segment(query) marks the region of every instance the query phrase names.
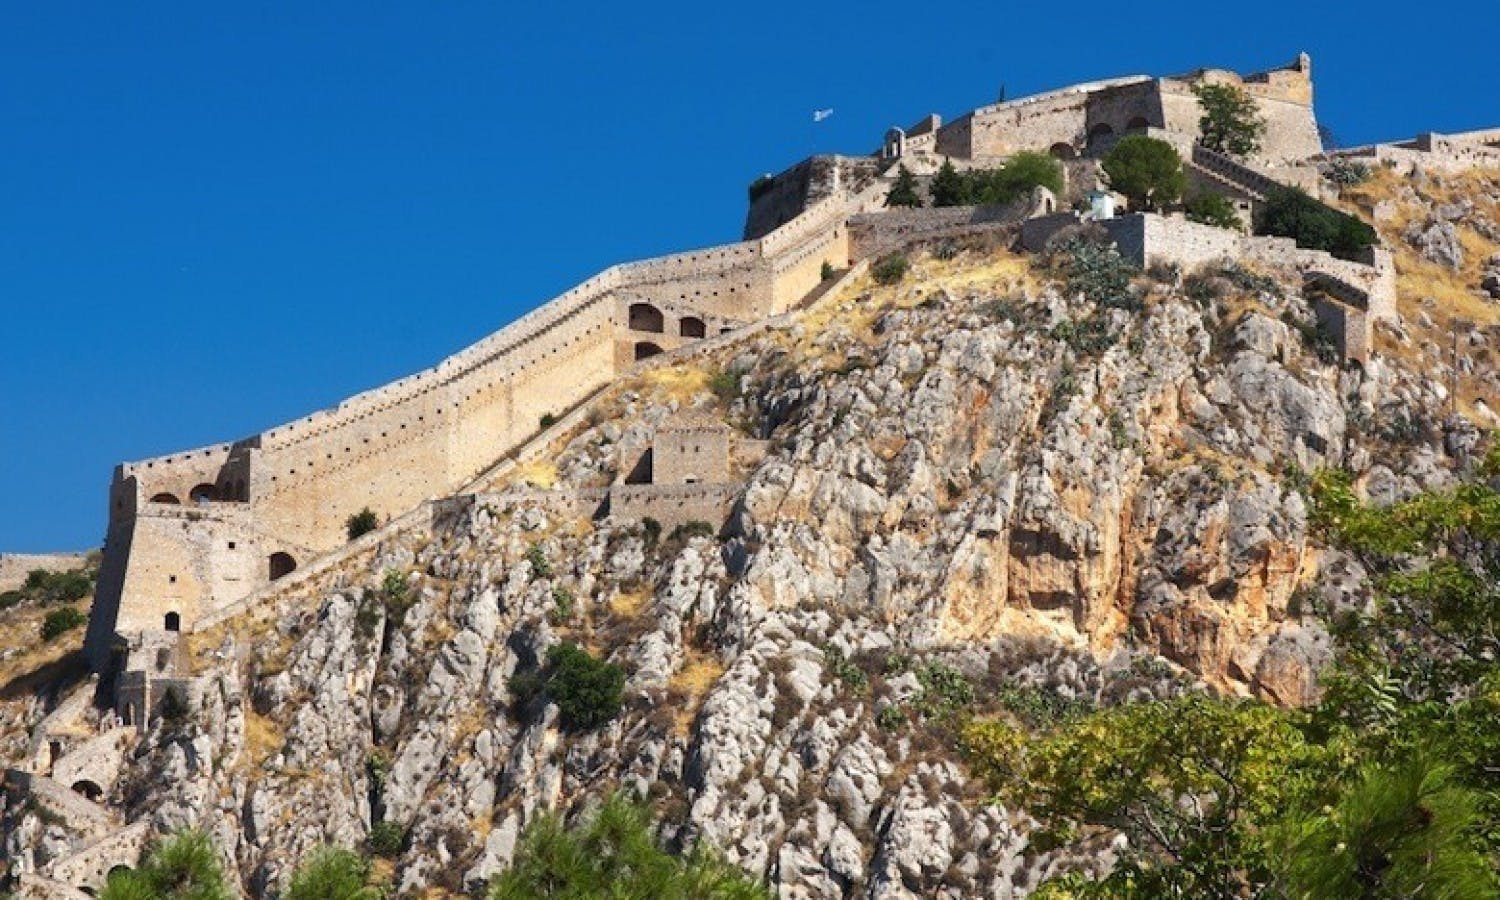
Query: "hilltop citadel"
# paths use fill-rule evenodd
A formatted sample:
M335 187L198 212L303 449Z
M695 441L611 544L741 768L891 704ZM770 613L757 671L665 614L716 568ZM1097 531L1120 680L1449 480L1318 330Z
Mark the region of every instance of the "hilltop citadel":
M114 677L115 716L104 734L78 736L66 726L78 710L60 707L40 728L26 785L92 828L98 842L46 873L57 884L96 886L110 867L138 852L145 828L114 835L91 801L108 786L130 736L150 719L170 688L193 694L182 637L249 609L355 553L367 553L394 530L418 526L466 502L584 413L591 398L626 374L720 346L849 283L874 259L917 239L1013 228L1023 249L1040 250L1053 235L1093 217L1135 264L1196 265L1228 256L1293 269L1317 295L1315 307L1348 362L1368 360L1372 322L1396 317L1390 255L1378 246L1356 261L1298 247L1290 239L1261 237L1153 213L1094 216L1084 200L1103 186L1099 159L1125 135L1145 134L1173 144L1193 181L1223 194L1250 216L1278 184L1318 192L1328 162L1314 113L1311 62L1304 54L1285 67L1246 76L1212 68L1174 77L1128 77L1084 84L976 109L948 123L931 114L907 128L891 128L869 156L817 156L754 183L742 242L611 267L428 370L350 398L337 406L243 439L118 465L108 492L109 526L85 650L94 669ZM760 449L712 424L683 419L661 427L649 446L629 447L613 486L577 500L592 515L676 523L724 518L740 472ZM885 200L902 166L925 182L948 160L961 170L994 165L1024 150L1059 159L1066 179L1061 196L1040 187L1007 208L887 209ZM1192 88L1205 82L1236 84L1252 97L1267 127L1260 151L1247 159L1232 159L1198 144L1200 110ZM1500 165L1500 131L1421 136L1408 142L1339 151L1339 156L1410 169ZM363 508L374 510L384 527L351 543L344 523Z

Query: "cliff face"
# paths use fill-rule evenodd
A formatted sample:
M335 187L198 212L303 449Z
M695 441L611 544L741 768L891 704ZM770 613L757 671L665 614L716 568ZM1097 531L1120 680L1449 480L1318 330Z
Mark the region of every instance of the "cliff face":
M205 827L230 854L248 891L267 891L317 843L360 844L380 820L407 829L394 877L406 889L472 890L508 862L524 824L541 808L580 809L620 786L648 796L675 841L707 840L793 897L1014 896L1063 867L1108 865L1108 842L1051 850L1029 846L1025 820L990 802L968 778L951 733L954 717L994 711L1017 698L1066 707L1166 695L1196 685L1293 704L1311 702L1331 643L1312 611L1363 602L1364 576L1350 560L1310 541L1300 474L1331 465L1354 469L1371 495L1392 498L1450 482L1479 439L1465 418L1441 418L1443 387L1394 355L1348 371L1322 357L1296 283L1235 268L1182 280L1170 272L1137 278L1127 309L1098 304L1002 249L976 246L919 254L902 284L863 284L694 366L661 370L619 387L555 454L439 520L430 536L391 540L372 565L339 573L310 601L287 601L261 625L247 619L193 639L206 690L200 708L145 735L108 800L131 821ZM635 522L593 522L578 513L572 492L610 483L621 445L636 444L671 412L688 407L768 441L720 535L659 535ZM625 711L596 731L562 730L555 705L518 703L509 686L566 639L622 666L627 676ZM38 864L47 857L46 824L13 815L5 853Z

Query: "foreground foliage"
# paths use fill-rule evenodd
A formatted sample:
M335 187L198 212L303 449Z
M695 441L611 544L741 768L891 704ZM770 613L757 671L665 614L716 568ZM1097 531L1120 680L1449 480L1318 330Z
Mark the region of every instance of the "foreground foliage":
M1062 168L1059 162L1046 154L1023 152L1012 156L1000 169L976 169L959 172L946 160L930 185L932 205L936 207L1009 204L1038 186L1046 187L1057 195L1063 192Z
M1126 196L1133 211L1147 211L1158 210L1178 202L1187 184L1181 160L1175 148L1166 141L1141 135L1130 135L1121 139L1103 160L1102 165L1112 188Z
M607 801L590 819L569 830L556 815L545 815L527 827L511 868L496 878L489 893L492 900L615 898L626 900L767 900L773 895L746 873L718 858L701 845L685 856L671 855L655 838L648 809L618 794Z
M1200 143L1214 151L1233 156L1244 157L1258 152L1266 129L1266 123L1259 113L1254 100L1239 86L1227 84L1198 84L1193 89L1203 113L1199 121Z
M206 834L200 831L184 830L151 847L138 868L117 870L110 875L100 896L102 900L232 900L237 894L227 885L217 851Z
M326 846L314 850L302 863L292 876L286 890L280 895L282 900L378 900L384 896L383 888L371 884L371 865L368 858L345 848Z
M1298 188L1278 186L1269 192L1256 224L1256 233L1293 238L1299 247L1326 251L1342 258L1354 258L1378 240L1378 236L1371 226L1357 218L1329 207Z
M1042 846L1114 832L1130 840L1114 870L1096 879L1076 872L1046 884L1042 897L1486 898L1500 896L1495 870L1500 854L1500 580L1500 451L1493 448L1467 484L1376 508L1359 501L1348 473L1322 472L1305 481L1315 528L1358 559L1371 575L1377 594L1371 607L1321 610L1338 640L1338 655L1322 704L1310 710L1284 710L1262 703L1192 695L1080 713L1037 729L1022 720L971 722L963 728L963 746L972 764L1006 802L1024 807L1044 825L1032 838Z

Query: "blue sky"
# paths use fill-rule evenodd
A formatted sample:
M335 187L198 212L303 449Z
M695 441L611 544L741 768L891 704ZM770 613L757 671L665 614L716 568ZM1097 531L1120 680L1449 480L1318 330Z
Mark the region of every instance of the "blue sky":
M1172 73L1210 64L1248 71L1288 62L1303 48L1313 55L1320 116L1345 143L1500 124L1492 44L1500 16L1495 4L1472 2L1459 29L1453 3L1442 16L1361 4L1357 14L1311 3L1236 4L1232 21L1189 4L867 3L496 4L492 3L138 4L8 3L0 28L0 551L95 547L103 537L106 489L114 463L247 435L429 365L610 263L738 239L747 182L817 151L869 152L885 128L934 111L949 117L995 99L1112 75ZM823 106L837 113L814 127L810 111Z

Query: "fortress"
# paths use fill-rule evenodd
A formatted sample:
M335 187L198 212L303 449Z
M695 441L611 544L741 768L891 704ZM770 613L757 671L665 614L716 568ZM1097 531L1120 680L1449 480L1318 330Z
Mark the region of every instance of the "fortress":
M1079 219L1065 208L1099 185L1098 155L1126 133L1161 135L1179 148L1190 175L1251 209L1274 183L1316 185L1322 149L1312 105L1311 62L1304 54L1287 67L1247 76L1212 69L1166 78L1130 77L1081 85L977 109L946 125L931 114L910 129L891 129L869 156L817 156L753 184L743 242L611 267L428 370L348 399L337 406L243 439L119 465L109 488L109 525L85 652L95 670L139 670L132 648L163 658L160 648L289 574L347 546L346 519L366 507L388 522L431 500L459 493L536 433L541 424L579 404L645 359L738 331L794 308L823 284L830 270L840 271L915 236L1027 222L1032 237ZM1134 216L1110 226L1125 252L1139 263L1180 258L1197 263L1214 254L1249 252L1297 266L1310 279L1323 279L1350 331L1368 327L1367 319L1392 314L1387 262L1376 255L1362 265L1176 219ZM970 167L1023 150L1046 152L1063 161L1068 186L1062 198L1042 188L1013 209L885 211L883 202L899 165L929 176L945 159ZM1268 126L1258 157L1232 161L1197 145L1199 110L1191 88L1201 82L1238 84L1254 99ZM650 496L622 480L616 503L640 513ZM725 488L676 485L716 509ZM1353 340L1357 358L1369 341Z
M119 465L110 487L108 532L84 650L112 692L114 710L92 711L93 692L77 692L34 728L24 768L6 772L1 788L52 813L61 845L15 869L24 896L77 899L99 888L111 867L135 864L153 826L145 820L129 824L98 800L112 791L134 738L174 693L192 703L196 687L182 635L283 599L312 595L350 561L371 560L397 531L426 527L485 499L485 487L586 419L593 396L633 370L710 353L764 329L786 326L799 305L853 285L870 260L920 241L999 232L1023 250L1041 250L1054 235L1091 220L1136 264L1189 267L1230 258L1300 273L1316 314L1351 364L1369 357L1371 322L1396 316L1394 269L1383 247L1350 261L1293 242L1151 213L1115 215L1100 176L1100 157L1125 134L1147 134L1173 144L1193 185L1228 196L1248 218L1282 184L1320 192L1334 155L1324 154L1312 106L1311 62L1304 54L1286 67L1244 76L1212 68L1169 78L1132 77L1089 83L977 109L945 125L935 114L889 132L868 156L816 156L752 184L743 242L612 267L428 370L351 398L335 407L240 440ZM583 514L656 521L666 528L722 521L766 445L738 437L714 421L678 415L622 442L612 484L564 498ZM994 167L1021 150L1051 154L1064 169L1062 194L1039 187L1009 206L887 209L884 202L901 168L926 182L946 160L959 168ZM1200 145L1195 84L1235 83L1251 97L1268 126L1258 154L1235 160ZM1363 147L1335 155L1403 170L1500 166L1500 129ZM0 581L12 584L37 565L82 566L83 559L0 558ZM367 506L386 522L374 532L350 541L345 520Z

